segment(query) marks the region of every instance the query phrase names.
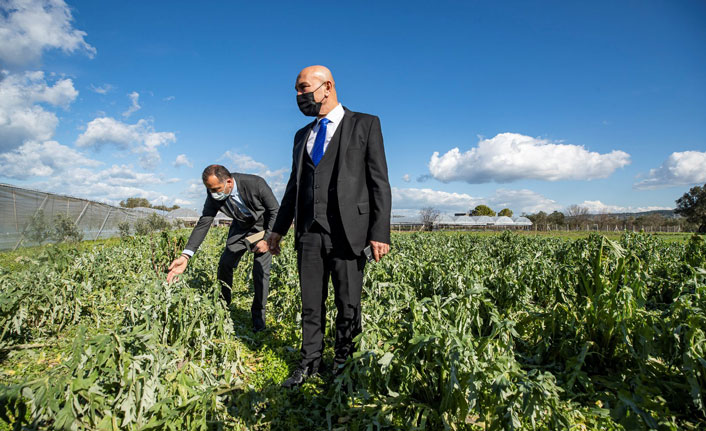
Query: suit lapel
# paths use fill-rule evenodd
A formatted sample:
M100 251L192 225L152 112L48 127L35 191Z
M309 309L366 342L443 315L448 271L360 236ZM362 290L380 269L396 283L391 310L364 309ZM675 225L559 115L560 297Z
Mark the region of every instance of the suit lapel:
M295 147L294 154L297 165L297 184L299 184L302 169L303 155L306 148L306 144L313 127L316 123L316 120L308 125L306 132L302 134L302 138L297 142Z
M338 154L339 170L342 165L345 161L344 155L346 154L347 148L352 138L353 128L353 113L344 107L344 115L340 127L341 130Z

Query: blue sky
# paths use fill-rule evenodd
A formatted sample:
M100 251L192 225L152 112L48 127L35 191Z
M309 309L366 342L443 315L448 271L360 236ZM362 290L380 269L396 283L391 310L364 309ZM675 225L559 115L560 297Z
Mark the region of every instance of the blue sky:
M312 64L324 64L334 72L340 101L348 108L381 116L395 212L412 213L427 205L452 213L486 203L496 210L509 206L515 213L560 210L572 204L584 205L594 212L674 208L674 201L693 185L706 183L706 5L703 1L597 2L357 2L327 4L286 2L149 2L4 0L0 6L0 182L114 203L131 196L145 197L154 202L200 209L205 195L199 173L209 163L221 163L235 170L263 175L280 197L291 166L293 132L310 121L297 110L293 85L299 69Z

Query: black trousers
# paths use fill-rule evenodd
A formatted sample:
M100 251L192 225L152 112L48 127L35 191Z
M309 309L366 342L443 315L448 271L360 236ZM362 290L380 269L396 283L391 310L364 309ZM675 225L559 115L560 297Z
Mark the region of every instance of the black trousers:
M309 231L301 234L297 253L302 305L302 330L301 367L315 370L319 368L324 347L323 340L326 323L326 300L328 293L328 281L330 276L334 289L334 301L337 309L335 343L334 369L345 362L346 358L352 355L355 347L352 339L362 332L361 315L361 296L365 258L352 253L347 243L342 244L323 230L316 223Z
M265 310L269 288L269 280L272 255L268 252L260 254L254 254L254 258L252 272L254 288L254 296L251 308L252 318L253 325L255 329L260 329L265 327ZM233 272L246 250L244 243L242 248L238 247L235 252L225 247L219 262L217 277L221 284L221 294L226 303L230 305L232 297L231 293L233 276Z

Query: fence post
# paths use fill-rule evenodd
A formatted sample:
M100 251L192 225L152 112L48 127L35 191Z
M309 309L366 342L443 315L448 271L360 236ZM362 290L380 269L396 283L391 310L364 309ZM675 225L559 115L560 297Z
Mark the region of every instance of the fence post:
M18 220L17 215L16 201L16 197L14 187L12 190L13 201L14 217L15 217L16 231L19 232Z
M97 240L103 229L112 211L112 208L109 208L109 210L94 240Z
M87 201L86 204L81 212L75 221L75 225L78 226L80 220L84 214L90 203L90 201Z

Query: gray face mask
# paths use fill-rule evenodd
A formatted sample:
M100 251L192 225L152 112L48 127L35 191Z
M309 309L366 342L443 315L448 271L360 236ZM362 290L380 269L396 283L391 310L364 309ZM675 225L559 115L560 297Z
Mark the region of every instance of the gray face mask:
M224 192L211 192L211 195L213 199L220 201L227 199L227 198L229 195Z

